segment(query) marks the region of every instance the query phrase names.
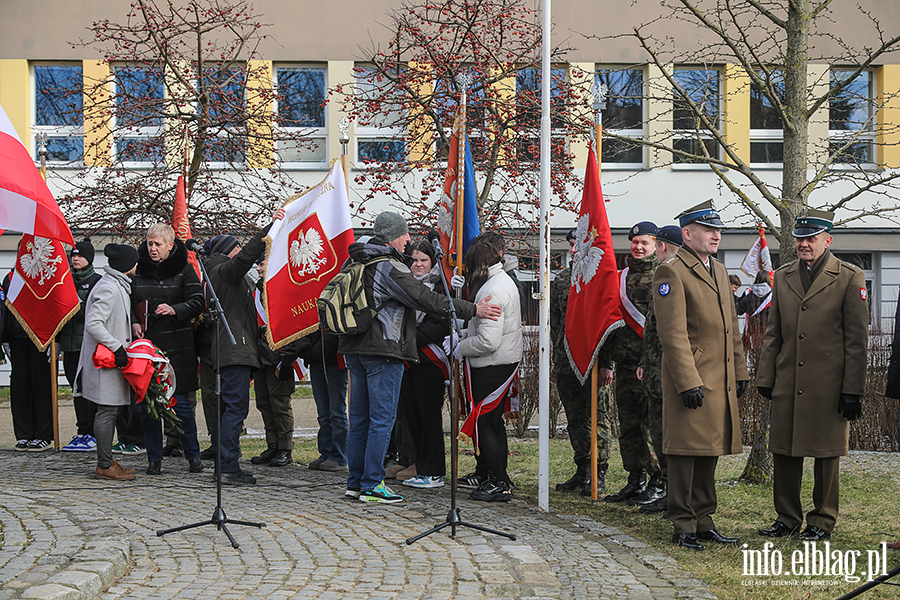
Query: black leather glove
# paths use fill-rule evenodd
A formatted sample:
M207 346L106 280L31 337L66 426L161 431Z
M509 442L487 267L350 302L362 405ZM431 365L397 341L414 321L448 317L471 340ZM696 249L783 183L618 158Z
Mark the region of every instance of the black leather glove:
M293 382L294 378L293 365L289 362L285 361L281 361L278 366L277 375L280 380L287 382Z
M772 399L773 388L765 387L757 387L757 390L761 396L770 400Z
M128 363L128 358L124 347L120 347L114 352L115 358L115 363L116 367L120 368L124 368Z
M736 387L737 397L740 398L745 392L748 386L749 382L748 380L738 380L736 383Z
M860 396L845 394L841 393L838 406L838 411L843 417L849 421L857 420L861 416L862 410L862 399Z
M699 387L695 387L682 393L685 407L691 409L696 409L702 406L702 399L704 395L702 389Z

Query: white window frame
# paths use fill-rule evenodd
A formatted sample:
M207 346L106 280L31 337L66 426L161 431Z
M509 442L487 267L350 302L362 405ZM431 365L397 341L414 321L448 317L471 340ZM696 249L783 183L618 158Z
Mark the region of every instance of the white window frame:
M250 149L250 140L245 136L244 158L242 162L215 161L203 159L207 169L214 171L244 171L248 169ZM238 63L243 70L245 80L243 89L244 93L243 102L247 102L246 94L247 90L248 64L245 62ZM225 133L232 130L237 131L237 128L231 127L225 127L223 131L216 132L212 137L218 139L227 140L229 136ZM204 64L201 68L205 68L214 67L215 65ZM195 110L199 112L195 102ZM209 138L207 138L207 149L208 147ZM199 72L198 77L202 75ZM194 82L197 85L196 79Z
M673 72L673 78L678 71L699 71L714 72L718 73L717 98L717 130L722 133L724 101L722 88L724 73L722 66L678 65ZM674 129L674 114L675 106L679 99L675 97L677 92L672 88L671 92L673 100L672 108L673 112L673 122L672 137L673 147L676 140L686 139L695 140L698 133L692 129ZM672 159L672 170L710 170L711 166L706 163L682 163L676 161L676 156L673 152ZM722 159L722 150L711 134L707 134L700 132L700 140L713 140L717 154L711 158Z
M538 140L534 145L540 148L540 127L533 129L523 129L516 134L518 139L529 138ZM551 120L551 139L562 139L568 149L569 141L568 132L567 128L552 128L552 117ZM552 101L553 70L563 71L566 78L570 76L569 66L564 64L556 64L551 66L551 105ZM534 165L534 168L538 168L540 164L539 149L536 160L521 160L518 154L518 147L516 147L516 161L524 165ZM516 77L516 97L519 93L518 84L518 77ZM529 70L537 71L539 77L540 74L540 68L533 68Z
M641 73L641 119L642 129L611 129L604 126L604 130L614 134L636 140L640 142L646 139L647 134L646 129L648 104L647 91L647 68L629 68L612 65L595 64L594 83L598 81L599 73L605 71L635 71ZM602 168L608 170L643 170L647 163L647 147L640 144L641 156L641 161L637 163L602 161ZM609 102L607 90L606 102ZM601 149L601 161L602 159L602 147Z
M327 169L329 163L328 140L328 115L326 109L323 127L285 127L278 124L278 103L276 98L273 129L275 136L275 153L274 160L280 167L286 170L316 170ZM288 139L282 139L282 135L294 136L299 133L305 139L313 141L324 151L324 158L320 161L311 160L307 161L282 161L280 157L280 150L286 147ZM278 90L278 69L317 70L323 71L324 76L324 96L323 101L327 99L329 86L327 65L306 63L274 63L273 68L273 83Z
M113 106L112 121L112 131L114 132L111 150L115 159L118 155L118 141L126 139L151 139L155 137L162 138L165 134L165 126L164 121L156 126L129 127L127 134L122 134L118 129L116 111L117 106ZM165 163L165 144L163 139L161 163L155 163L149 160L143 161L120 161L126 169L141 170L148 170ZM140 69L145 67L136 66L122 63L113 65L113 71L112 84L115 90L113 100L117 97L118 78L115 73L119 68L132 69ZM163 101L166 97L166 90L164 81L160 81L163 87Z
M401 140L404 145L404 157L400 162L409 159L409 144L408 133L404 127L398 126L391 126L387 127L374 125L361 125L357 122L354 129L353 154L356 169L366 169L384 165L384 162L364 162L359 155L359 143L365 141L370 141L384 140L391 143ZM361 63L355 65L354 78L354 93L360 93L365 85L361 82L365 81L356 70L361 69L372 69L370 64ZM393 160L386 164L394 164Z
M779 129L750 129L749 132L752 155L752 143L781 143L783 148L783 139L784 137L783 128ZM755 169L767 170L765 169L778 170L783 169L783 162L766 162L760 163L751 161L750 166Z
M871 110L868 129L864 130L830 130L830 116L829 114L828 151L829 158L831 154L831 143L838 143L842 144L854 139L853 144L865 144L869 145L870 158L868 162L858 164L833 162L829 167L833 170L874 170L878 169L877 160L877 110L875 102L875 73L871 70L862 71L867 74L869 78L868 100ZM829 78L830 84L831 72L854 72L854 68L831 67Z
M80 138L82 142L82 151L80 160L66 161L50 160L49 153L45 165L56 168L83 168L85 149L84 142L84 119L82 115L82 126L56 125L37 125L37 99L38 95L36 69L42 67L76 67L82 70L82 90L84 83L83 68L81 62L65 61L41 61L31 63L30 68L31 106L31 139L33 146L32 156L36 165L40 166L38 134L44 134L49 138Z

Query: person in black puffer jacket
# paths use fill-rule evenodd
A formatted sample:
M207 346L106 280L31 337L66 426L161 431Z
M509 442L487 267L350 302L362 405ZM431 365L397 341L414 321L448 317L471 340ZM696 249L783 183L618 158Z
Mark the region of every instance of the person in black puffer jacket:
M201 472L203 468L199 458L200 454L195 417L187 394L197 389L197 360L194 349L192 320L202 312L204 305L202 287L193 266L189 264L187 250L183 242L175 238L174 230L168 224L155 224L148 229L145 242L138 248L139 258L137 271L132 280L132 301L135 308L132 319L132 326L135 337L146 337L165 353L174 369L176 377L175 410L180 420L182 445L192 473ZM159 475L163 452L162 424L141 410L141 421L147 446L148 474Z

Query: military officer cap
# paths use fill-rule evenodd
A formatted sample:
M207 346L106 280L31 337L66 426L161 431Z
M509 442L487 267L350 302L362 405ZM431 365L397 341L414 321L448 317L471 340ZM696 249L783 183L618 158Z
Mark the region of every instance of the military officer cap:
M660 241L678 246L683 246L683 235L680 227L673 225L668 225L659 229L657 235L656 234L657 241Z
M708 200L704 202L686 210L677 216L680 228L692 223L696 223L715 228L724 228L725 226L716 210L712 200Z
M654 223L647 221L636 223L629 231L627 240L631 241L635 236L643 235L656 236L658 231L657 227Z
M576 234L576 229L572 227L567 233L565 238L568 242L570 240L575 240L577 239Z
M807 208L804 213L797 217L793 233L794 238L802 238L811 237L824 232L830 232L833 225L834 213L830 212Z

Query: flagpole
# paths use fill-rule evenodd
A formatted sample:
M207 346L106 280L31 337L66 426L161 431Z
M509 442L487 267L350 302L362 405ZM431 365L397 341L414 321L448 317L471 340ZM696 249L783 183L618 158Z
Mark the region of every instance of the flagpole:
M457 179L456 212L456 262L461 268L464 264L463 247L463 238L465 190L465 151L467 142L466 127L466 112L467 88L471 80L466 74L462 74L456 79L461 89L459 116L460 129L457 135L459 140L458 147Z
M50 342L49 350L51 386L51 404L54 444L54 449L58 451L60 447L59 436L58 397L58 373L57 368L58 364L56 352L55 337ZM46 145L47 133L38 133L37 137L39 145L38 152L40 158L41 168L40 170L45 183L47 179L46 162L47 150Z
M597 440L598 418L599 366L596 356L592 367L591 382L591 500L593 505L598 502L598 453ZM595 138L596 157L598 168L598 182L600 177L602 162L602 110L606 108L606 86L595 80L591 90L594 97L593 109L596 115Z
M541 234L540 255L540 280L539 343L540 351L539 374L539 454L538 509L545 512L549 511L549 409L550 387L550 330L549 326L550 272L549 266L550 244L549 204L550 186L550 93L551 0L543 0L542 13L541 113L540 186L540 229Z
M348 117L342 117L339 119L338 126L340 131L339 140L342 148L341 163L344 176L348 199L349 197L349 155L348 150L349 136L348 131L350 123Z

